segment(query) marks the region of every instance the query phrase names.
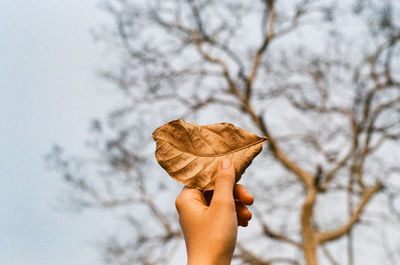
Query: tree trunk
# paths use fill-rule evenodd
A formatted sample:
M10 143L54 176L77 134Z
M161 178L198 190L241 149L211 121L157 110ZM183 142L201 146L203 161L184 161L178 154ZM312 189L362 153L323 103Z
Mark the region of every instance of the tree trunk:
M314 242L310 242L308 243L304 242L304 255L306 262L307 265L316 265L318 264L317 257L317 244Z
M315 187L311 185L308 185L308 190L307 195L303 204L301 218L302 231L303 241L303 247L305 260L307 265L318 265L317 258L317 251L318 241L316 237L315 230L314 232L312 223L313 215L313 209L317 195L317 191Z

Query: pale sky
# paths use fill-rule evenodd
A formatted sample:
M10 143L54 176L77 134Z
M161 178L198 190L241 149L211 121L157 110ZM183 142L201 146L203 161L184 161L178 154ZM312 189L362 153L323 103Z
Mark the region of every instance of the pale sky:
M95 241L100 238L108 225L106 220L97 216L95 212L73 213L66 211L55 210L59 204L56 200L66 187L59 174L46 170L43 157L49 151L54 143L59 143L71 152L78 153L84 152L84 142L88 135L88 126L91 118L102 116L109 105L109 96L104 89L105 83L95 75L103 56L100 47L93 42L89 30L99 25L107 16L97 8L95 0L84 1L76 0L63 1L35 0L0 0L0 180L0 265L93 265L100 264L98 254L92 246Z
M100 265L99 254L92 245L113 230L113 223L100 213L93 211L78 213L56 210L59 205L57 200L66 188L60 175L45 168L44 157L55 143L61 144L69 152L80 155L87 151L84 144L88 136L89 121L96 117L103 117L114 102L105 82L96 76L96 72L104 61L104 49L93 41L90 31L109 17L96 7L97 0L70 0L66 1L36 0L0 0L0 195L0 265ZM173 264L186 258L182 249Z

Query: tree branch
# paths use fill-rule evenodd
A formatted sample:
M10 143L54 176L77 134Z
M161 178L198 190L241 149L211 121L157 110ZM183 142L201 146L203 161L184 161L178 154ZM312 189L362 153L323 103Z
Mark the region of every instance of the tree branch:
M264 235L272 239L288 243L299 248L302 248L302 244L294 240L283 234L277 233L271 230L267 224L266 224L262 218L261 214L259 212L256 208L253 208L253 211L257 220L260 224Z
M274 35L275 13L275 0L265 0L265 3L268 9L269 13L267 24L267 29L268 27L267 33L261 45L256 52L256 53L254 57L252 66L251 71L247 79L247 83L245 95L246 100L249 100L251 95L252 85L256 75L259 68L260 63L262 54L264 53L267 47Z
M381 183L377 183L374 187L368 189L366 188L362 198L359 204L353 213L350 217L347 222L340 227L331 231L323 232L318 232L317 236L319 243L324 243L326 242L335 240L339 238L348 232L359 219L360 216L365 207L369 201L370 201L374 194L383 189L383 185Z
M321 244L321 248L323 252L326 257L330 262L333 265L339 265L336 261L332 255L329 251L325 244Z
M264 260L263 259L247 249L240 243L239 242L236 244L236 248L241 252L237 257L241 259L244 262L248 264L266 265L270 265L270 263L268 261Z
M256 265L272 265L275 263L281 263L283 262L288 263L294 265L300 265L300 263L293 259L282 257L278 257L270 258L267 260L265 260L255 254L247 249L241 244L237 242L237 247L241 252L242 253L238 255L233 258L239 258L244 262L247 264Z

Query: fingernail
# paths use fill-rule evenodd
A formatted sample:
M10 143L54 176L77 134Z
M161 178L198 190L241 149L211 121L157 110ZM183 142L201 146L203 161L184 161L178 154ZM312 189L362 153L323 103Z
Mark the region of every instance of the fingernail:
M231 161L229 159L225 159L222 161L221 168L230 168L231 166Z

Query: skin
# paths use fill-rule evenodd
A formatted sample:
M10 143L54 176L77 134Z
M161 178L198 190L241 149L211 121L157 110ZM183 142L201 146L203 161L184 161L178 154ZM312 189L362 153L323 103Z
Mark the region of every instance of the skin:
M196 189L185 187L176 199L176 205L179 215L179 222L183 232L187 249L188 261L188 265L227 265L231 263L237 237L238 226L246 227L252 216L251 212L247 209L246 205L250 205L254 202L254 198L248 193L244 186L235 183L235 170L233 165L230 160L226 159L219 166L215 179L215 187L214 191L204 193Z

